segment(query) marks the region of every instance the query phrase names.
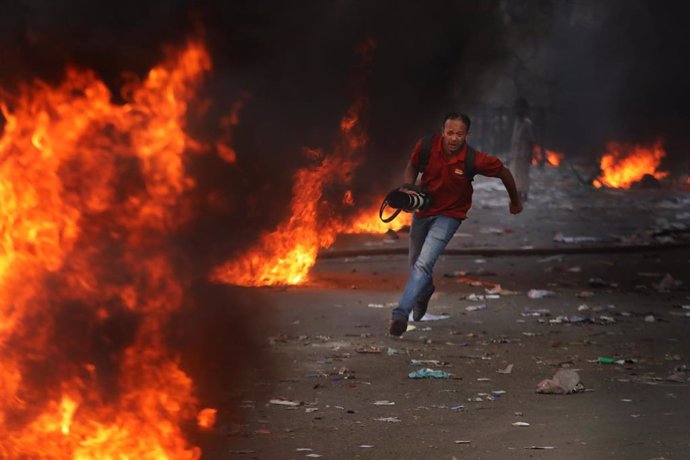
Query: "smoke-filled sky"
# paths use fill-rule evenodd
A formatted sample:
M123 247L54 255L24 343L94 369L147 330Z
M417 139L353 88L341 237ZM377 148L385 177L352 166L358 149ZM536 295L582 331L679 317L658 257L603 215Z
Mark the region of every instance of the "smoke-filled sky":
M246 98L232 139L239 161L233 166L209 156L193 165L207 189L230 190L235 197L230 209L252 222L275 223L285 214L294 171L309 162L302 148L320 148L328 154L337 134L339 121L358 93L368 98L364 119L369 137L365 161L354 177L355 188L381 193L399 182L409 150L417 138L439 129L444 113L458 107L477 118L481 107L510 109L516 97L524 96L547 117L544 135L549 147L565 150L568 155L596 156L607 141L645 141L663 137L671 159L683 159L690 146L688 135L690 94L687 90L683 24L690 8L683 2L557 0L396 2L390 1L209 1L170 0L115 2L18 0L3 3L0 19L0 88L11 95L20 81L37 78L58 82L67 63L95 70L116 93L124 71L142 74L160 60L164 46L182 44L188 37L202 34L209 47L215 67L202 92L209 104L205 114L190 122L190 129L201 138L218 136L220 118L229 114L233 101ZM369 37L377 43L372 63L364 69L355 48ZM213 240L222 229L210 220L204 238ZM242 241L242 229L236 229L237 241Z
M294 150L297 146L323 144L352 95L351 81L356 60L354 47L367 36L378 44L367 93L370 99L370 129L374 144L382 149L381 156L398 155L416 136L436 127L446 109L485 102L510 106L517 95L534 96L537 105L549 107L558 123L552 131L557 143L596 143L608 135L634 135L650 124L652 132L687 117L688 91L683 91L687 61L683 51L683 21L690 9L684 2L618 1L555 1L551 0L499 1L374 2L358 1L182 1L111 2L18 0L4 3L0 26L3 64L0 75L4 84L28 77L56 78L67 62L96 69L112 85L122 71L144 72L160 54L163 45L178 43L203 28L215 62L214 96L219 110L242 90L255 95L247 110L250 117L239 130L255 156L274 155L278 144ZM514 86L500 95L487 94L498 72ZM544 80L551 86L549 97L540 94Z

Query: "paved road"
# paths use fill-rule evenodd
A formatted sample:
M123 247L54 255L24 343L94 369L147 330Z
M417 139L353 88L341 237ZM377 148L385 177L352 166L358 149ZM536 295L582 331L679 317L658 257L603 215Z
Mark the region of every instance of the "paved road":
M536 175L535 195L521 216L508 216L506 200L489 182L478 183L474 210L450 248L482 248L569 247L573 244L554 241L553 235L593 237L600 241L580 243L581 247L597 244L651 244L648 250L610 254L527 255L503 257L443 256L436 267L436 291L428 313L446 318L421 322L398 339L386 335L388 318L406 280L406 259L404 255L320 259L307 285L288 289L270 288L243 291L250 296L257 295L256 308L272 312L274 321L261 329L270 366L251 370L235 388L228 388L227 407L220 407L217 429L203 438L204 458L257 458L261 459L342 458L396 459L434 458L687 459L690 419L690 374L683 366L690 365L690 269L690 248L662 249L657 245L687 243L683 225L688 223L689 193L670 190L599 191L580 187L567 174L554 170ZM587 391L570 395L536 395L536 384L562 368L577 370ZM405 246L405 233L396 241L380 235L344 236L337 241L334 250ZM407 374L424 367L449 372L450 379L410 379ZM502 295L488 298L486 288L500 283ZM543 298L530 298L530 289L552 291ZM599 356L624 360L619 364L600 364Z

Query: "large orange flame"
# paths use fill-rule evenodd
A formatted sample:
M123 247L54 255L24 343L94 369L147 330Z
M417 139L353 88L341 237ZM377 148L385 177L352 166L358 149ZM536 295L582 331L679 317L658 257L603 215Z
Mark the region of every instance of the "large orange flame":
M232 145L233 128L239 124L239 114L245 103L250 97L249 93L244 93L241 97L232 104L230 114L220 120L220 125L223 130L223 133L221 137L216 143L216 150L219 156L225 161L232 164L236 162L237 156L236 152Z
M600 162L601 174L593 183L597 187L605 186L615 188L627 188L647 174L651 175L658 179L666 177L669 173L656 170L665 154L661 141L657 141L653 146L628 145L612 142L607 144L607 151L602 157Z
M185 173L183 158L188 139L183 129L188 105L204 72L210 69L210 58L201 43L193 42L148 73L143 82L131 77L122 91L126 104L115 104L107 87L90 71L69 69L63 82L55 86L39 81L24 87L16 98L0 102L6 122L0 141L0 439L0 458L119 459L199 459L201 450L187 443L179 424L195 420L197 410L192 383L164 343L162 333L169 315L182 303L182 290L165 249L165 235L184 221L182 194L195 184ZM106 326L116 315L134 315L137 325L125 346L102 358L112 369L108 370L89 350L69 348L72 338L86 337ZM82 309L85 329L66 334L58 317ZM35 375L37 367L50 376L42 380ZM108 338L101 345L108 350Z
M242 256L225 264L217 269L212 276L217 281L246 286L277 285L292 285L302 283L315 262L319 248L331 246L340 228L330 218L324 218L323 213L319 213L319 206L325 185L338 181L347 182L351 172L359 162L354 153L367 142L359 123L359 111L364 105L359 99L343 119L341 125L341 137L334 153L322 159L320 165L301 169L295 173L290 216L288 220L280 224L276 230L263 236L259 243Z
M290 217L279 225L275 231L265 234L256 245L240 256L217 268L211 276L215 281L247 286L280 285L295 285L305 281L310 269L314 266L319 248L331 246L338 234L354 230L361 232L374 228L378 231L382 226L368 223L378 219L378 209L368 209L354 220L342 218L331 209L323 209L322 199L325 187L336 183L349 184L352 173L362 160L361 150L367 145L367 137L361 121L363 111L368 103L365 97L358 95L341 119L339 137L334 150L330 155L324 155L319 151L309 150L307 154L320 161L318 165L301 169L294 175ZM367 38L357 50L365 64L371 61L375 45L373 40ZM346 192L340 204L349 207L355 205L352 193Z

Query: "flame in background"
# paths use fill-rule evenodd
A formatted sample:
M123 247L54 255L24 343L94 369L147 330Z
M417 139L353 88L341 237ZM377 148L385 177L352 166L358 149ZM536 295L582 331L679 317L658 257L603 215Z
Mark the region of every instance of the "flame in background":
M605 186L613 188L628 188L635 182L639 181L644 175L648 174L658 179L668 176L668 172L657 171L658 166L666 154L662 146L661 140L657 142L651 146L629 145L611 142L607 144L606 152L602 157L600 163L601 175L592 183L598 188Z
M358 234L385 233L390 230L398 230L405 226L411 225L412 214L407 212L400 214L393 222L385 223L379 218L379 206L375 206L361 210L353 217L348 218L345 223L338 224L339 232L346 234ZM351 190L347 190L344 195L342 202L343 207L355 207L355 201Z
M16 99L0 101L6 123L0 138L0 248L0 458L139 459L197 459L202 452L187 442L180 427L183 422L197 419L197 402L193 394L193 383L162 340L167 318L183 303L182 281L173 270L165 236L186 220L183 193L195 185L185 173L183 157L189 139L184 131L184 118L198 82L212 63L202 44L191 41L181 52L170 52L166 62L151 69L142 82L131 76L121 91L126 104L113 104L108 88L89 70L68 69L64 81L54 87L40 80L21 88ZM117 320L129 317L128 329L118 332ZM208 410L200 420L211 423Z
M359 162L355 155L356 151L366 143L366 139L359 123L359 112L354 112L362 107L362 102L358 101L351 109L341 124L340 138L334 153L324 158L320 155L321 161L319 165L298 170L294 175L290 218L279 225L276 230L264 235L258 243L243 255L217 268L212 276L216 281L247 286L297 284L304 281L309 271L315 262L319 248L331 246L342 226L328 218L324 218L325 210L320 211L320 205L324 187L336 181L348 183L351 172Z
M338 233L362 233L376 231L385 231L392 227L379 221L378 208L367 208L355 217L346 219L338 215L332 204L322 202L325 187L335 184L349 184L353 172L362 161L362 151L368 141L361 119L368 100L358 95L341 119L339 132L334 151L328 156L317 150L305 149L305 153L319 164L298 170L294 176L289 218L277 226L276 230L263 235L259 242L242 255L218 267L211 276L215 281L246 286L283 285L295 285L305 282L310 269L314 266L319 249L332 245ZM374 41L368 38L357 49L364 66L371 61L375 47ZM348 207L356 205L351 192L347 191L336 205ZM405 225L405 220L400 220L397 225Z
M548 150L546 151L547 155L547 162L553 166L558 167L565 156L564 154L557 152Z
M217 415L217 410L213 408L205 408L198 412L197 419L197 424L200 428L204 429L208 429L212 428L215 424Z
M239 123L239 114L247 100L252 97L247 93L245 93L231 105L230 114L220 119L220 126L223 130L223 133L221 137L215 144L216 150L220 158L231 164L235 163L238 155L232 145L233 130Z
M348 234L361 234L384 233L390 230L396 231L411 224L412 218L412 213L402 212L395 220L388 223L382 222L379 216L379 204L367 209L366 208L355 216L339 227L341 233ZM384 201L382 196L381 201Z
M563 153L547 149L544 149L545 157L545 163L553 167L558 167L565 156ZM535 144L533 151L532 165L538 165L543 158L541 148Z
M350 207L354 206L354 201L353 197L352 192L351 190L347 190L343 196L342 205Z

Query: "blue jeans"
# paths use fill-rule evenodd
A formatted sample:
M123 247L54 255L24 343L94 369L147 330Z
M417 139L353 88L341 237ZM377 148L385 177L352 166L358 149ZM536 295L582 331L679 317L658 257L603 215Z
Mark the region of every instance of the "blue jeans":
M414 215L410 231L409 252L410 274L398 306L392 312L392 318L407 320L418 298L422 299L431 293L433 286L433 279L432 272L437 259L442 252L461 224L460 220L445 216L434 216L421 218Z

